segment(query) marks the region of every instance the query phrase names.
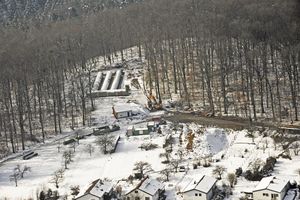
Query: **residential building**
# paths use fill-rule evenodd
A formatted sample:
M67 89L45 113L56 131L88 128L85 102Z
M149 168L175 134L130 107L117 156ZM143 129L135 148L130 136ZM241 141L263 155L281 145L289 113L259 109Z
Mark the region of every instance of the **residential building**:
M158 200L161 198L160 197L164 196L165 187L162 183L155 179L152 179L148 177L145 178L141 180L141 181L136 187L125 194L125 199L128 200Z
M289 181L287 180L279 179L273 176L269 177L267 177L262 179L253 191L253 200L283 200L290 186Z
M183 198L185 200L209 200L213 198L216 187L216 183L217 181L215 178L204 175L201 175L200 177L196 179L192 179L186 186L183 190L182 192Z
M116 119L123 118L125 118L133 116L133 113L131 109L128 109L124 107L112 107L113 111L113 115L114 115Z
M110 200L113 190L114 185L112 182L108 181L104 181L100 179L96 179L98 180L93 181L87 188L82 190L83 191L79 193L75 199L76 200Z

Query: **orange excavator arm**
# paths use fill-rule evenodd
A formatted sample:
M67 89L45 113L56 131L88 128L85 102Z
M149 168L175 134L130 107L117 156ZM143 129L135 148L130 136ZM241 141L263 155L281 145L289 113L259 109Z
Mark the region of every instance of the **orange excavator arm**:
M117 116L114 106L112 106L112 110L113 112L112 113L117 120Z

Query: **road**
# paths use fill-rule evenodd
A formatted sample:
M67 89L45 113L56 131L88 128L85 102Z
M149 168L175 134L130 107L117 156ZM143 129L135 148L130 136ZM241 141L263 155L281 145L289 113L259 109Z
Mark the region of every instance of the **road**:
M228 128L236 130L246 129L250 129L261 127L268 127L273 129L277 127L273 124L269 123L255 122L250 123L248 120L238 118L228 117L221 117L223 118L217 117L206 117L193 114L189 113L186 113L174 112L173 115L165 115L164 118L165 119L172 122L179 123L189 123L194 122L202 125L209 126L217 126L223 128Z

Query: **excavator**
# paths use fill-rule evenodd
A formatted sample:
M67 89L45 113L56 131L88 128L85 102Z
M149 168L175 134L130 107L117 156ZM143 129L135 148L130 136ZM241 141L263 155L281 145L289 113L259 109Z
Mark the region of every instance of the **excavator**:
M114 106L112 106L112 113L116 119L118 118L117 114L115 110Z
M147 94L146 96L148 100L147 104L147 108L151 111L163 110L162 109L162 104L157 101L155 97L152 93L151 91L148 96Z
M192 131L188 133L187 136L188 143L186 147L187 150L193 151L193 142L195 135Z

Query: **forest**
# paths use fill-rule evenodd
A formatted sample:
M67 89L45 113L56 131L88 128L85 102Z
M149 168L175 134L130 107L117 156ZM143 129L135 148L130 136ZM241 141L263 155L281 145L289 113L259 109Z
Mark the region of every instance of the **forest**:
M178 94L188 107L199 105L202 110L213 115L233 115L256 121L265 118L275 122L299 120L300 60L300 2L296 0L184 0L148 0L143 2L133 3L124 8L111 8L57 21L41 20L35 19L1 25L0 32L0 139L2 151L17 151L25 148L26 141L44 141L49 135L61 133L63 128L70 122L69 126L74 127L77 120L84 125L88 122L88 114L94 107L94 100L91 94L93 78L91 74L99 56L104 56L105 62L110 63L119 56L123 60L125 49L137 46L140 57L146 58L145 82L147 90L155 94L159 101L170 98L174 94Z

